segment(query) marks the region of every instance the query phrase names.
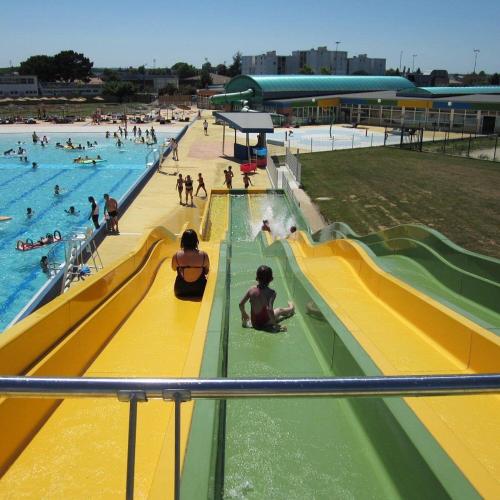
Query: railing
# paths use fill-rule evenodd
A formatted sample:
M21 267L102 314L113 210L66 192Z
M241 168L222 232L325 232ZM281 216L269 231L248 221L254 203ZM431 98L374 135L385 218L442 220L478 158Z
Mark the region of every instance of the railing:
M145 402L149 399L161 399L174 402L175 461L174 466L174 499L180 499L180 454L181 404L192 399L272 398L277 397L383 397L444 396L491 393L500 393L500 373L487 375L459 375L384 377L355 377L308 379L156 379L134 378L44 378L22 377L0 377L0 397L42 398L59 399L75 397L102 398L116 398L120 401L129 403L129 419L126 488L126 499L132 499L134 490L135 453L137 420L137 402Z
M301 164L297 156L293 155L288 147L286 150L286 164L292 173L295 179L300 186L301 183Z
M279 188L278 181L279 176L278 175L278 171L273 159L271 155L268 154L267 161L267 171L271 181L272 187L276 189Z

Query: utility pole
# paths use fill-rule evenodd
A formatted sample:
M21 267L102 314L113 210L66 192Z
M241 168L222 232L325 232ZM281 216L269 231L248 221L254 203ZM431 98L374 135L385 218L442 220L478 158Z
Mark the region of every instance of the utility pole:
M414 73L415 69L415 58L416 58L418 54L413 54L412 56L413 60L412 65L412 73Z
M474 55L474 65L473 74L476 74L477 58L480 51L479 49L473 49Z
M402 64L403 50L400 51L399 66L399 70L401 73Z
M341 42L342 41L336 41L335 44L336 44L335 57L335 74L338 74L338 47Z

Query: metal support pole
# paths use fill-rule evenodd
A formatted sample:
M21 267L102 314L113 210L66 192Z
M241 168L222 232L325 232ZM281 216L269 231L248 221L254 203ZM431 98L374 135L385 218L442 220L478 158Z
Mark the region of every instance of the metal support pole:
M353 132L352 141L352 149L354 149L354 134Z
M178 391L174 394L175 414L175 454L174 477L174 499L179 500L180 496L180 445L181 423L181 406L182 400L181 395Z
M467 153L467 157L471 156L470 155L471 139L472 135L470 132L469 137Z
M313 140L311 136L310 143L310 150L312 154L313 151Z
M132 500L134 495L134 484L135 462L136 433L137 419L137 399L134 395L130 400L129 407L129 422L127 462L126 497L127 500Z
M370 147L373 147L373 131L371 135L371 140Z
M225 154L225 149L224 151L225 147L225 122L223 122L223 135L222 152L223 157Z
M126 485L126 500L132 500L134 495L135 456L136 440L137 416L137 403L147 401L146 392L139 390L137 391L117 391L118 400L122 402L129 402L129 416L128 439L127 464Z
M497 134L496 136L494 150L493 158L494 162L496 158L496 153L497 149L498 139L499 135Z

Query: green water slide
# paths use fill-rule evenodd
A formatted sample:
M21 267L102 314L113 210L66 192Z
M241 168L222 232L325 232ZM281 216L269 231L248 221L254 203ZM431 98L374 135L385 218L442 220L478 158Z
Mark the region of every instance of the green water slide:
M330 225L314 234L311 238L318 243L334 238L345 237L357 240L364 245L380 267L390 273L493 332L500 335L500 260L474 253L458 246L439 232L425 226L408 224L363 236L358 235L347 224L338 222Z
M213 105L217 105L230 104L233 102L238 102L243 100L247 100L248 98L252 97L254 93L253 89L247 89L247 90L239 92L220 94L214 95L210 97L210 101Z
M402 399L246 399L223 402L198 401L196 405L184 466L181 495L186 498L324 499L339 498L447 498L455 496L474 498L477 494ZM212 311L201 376L238 378L321 377L381 374L363 350L301 273L287 243L281 240L268 247L260 233L255 239L255 227L269 208L269 196L250 200L246 195L232 195L230 203L230 233L221 253L216 299ZM242 328L238 304L248 287L255 283L255 271L261 263L272 267L274 275L272 286L277 292L276 306L285 305L291 299L296 305L296 315L286 321L288 330L278 334ZM295 210L282 194L274 194L271 210L274 214L288 211L283 220L285 225Z

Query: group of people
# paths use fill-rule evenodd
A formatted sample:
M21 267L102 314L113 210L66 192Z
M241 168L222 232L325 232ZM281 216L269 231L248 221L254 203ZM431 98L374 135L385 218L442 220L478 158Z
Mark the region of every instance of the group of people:
M182 194L185 190L185 205L188 205L188 199L190 198L191 202L190 206L194 206L193 196L193 181L189 173L184 179L182 174L179 174L176 183L175 187L178 193L179 197L179 202L182 206ZM198 196L199 191L203 190L206 198L207 192L205 187L205 183L203 178L202 173L198 173L198 179L197 177L198 186L196 192L194 196Z
M119 234L118 219L118 204L117 200L111 197L107 193L103 196L105 201L104 210L105 218L108 230L112 233ZM94 197L89 195L88 200L91 205L90 213L87 220L91 219L96 230L100 228L99 217L99 206Z
M232 189L233 187L232 183L233 181L234 173L232 170L232 166L228 166L228 168L224 170L224 180L223 185L225 185L228 189ZM243 180L244 188L247 189L253 184L249 175L247 172L244 172L242 180Z
M273 280L273 273L270 267L263 265L257 269L256 276L257 284L249 288L239 303L242 325L244 327L251 327L260 330L283 331L287 329L280 325L281 321L293 315L295 311L293 302L288 302L288 307L275 308L274 303L277 296L276 291L270 288L270 284ZM196 232L190 228L182 234L180 242L181 249L174 254L171 261L171 267L177 273L174 285L174 294L181 299L198 299L202 297L207 283L207 276L210 270L210 261L207 253L199 249L199 241ZM250 302L250 315L246 310L246 302Z

